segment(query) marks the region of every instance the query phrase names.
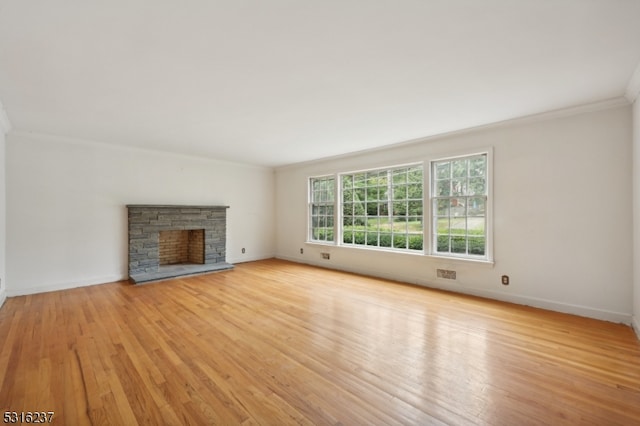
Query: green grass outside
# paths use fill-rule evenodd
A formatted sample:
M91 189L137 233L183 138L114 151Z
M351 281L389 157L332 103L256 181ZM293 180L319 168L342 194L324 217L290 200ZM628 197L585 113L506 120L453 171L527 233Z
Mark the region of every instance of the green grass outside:
M366 225L343 226L343 243L349 244L417 250L423 250L423 223L419 221L394 222L387 218L378 218L374 219L368 218ZM438 231L437 252L444 253L459 253L463 254L467 252L467 241L469 254L478 255L485 255L485 240L483 227L474 229L454 228L449 228L449 221L441 218L438 222ZM333 241L333 228L316 229L315 239Z

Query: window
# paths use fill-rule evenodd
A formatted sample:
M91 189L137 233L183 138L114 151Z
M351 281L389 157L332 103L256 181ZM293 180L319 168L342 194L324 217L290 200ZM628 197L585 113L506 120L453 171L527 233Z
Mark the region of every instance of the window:
M334 242L334 217L335 195L335 177L331 176L310 178L309 199L310 224L309 235L310 241L323 242Z
M487 238L488 173L488 157L486 153L474 155L440 160L431 162L432 253L438 255L459 256L469 258L488 259Z
M492 149L454 157L439 158L428 162L309 178L309 241L339 245L347 247L364 247L487 262L492 262L491 219L491 179ZM429 164L428 173L425 165Z
M424 234L423 219L423 169L422 164L388 169L345 174L341 175L341 192L342 200L340 213L342 227L341 244L352 245L422 251Z

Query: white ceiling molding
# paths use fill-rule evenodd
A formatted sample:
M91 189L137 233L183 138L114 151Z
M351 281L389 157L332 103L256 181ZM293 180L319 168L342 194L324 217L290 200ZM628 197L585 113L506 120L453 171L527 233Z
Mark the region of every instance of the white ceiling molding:
M631 104L626 97L620 96L613 98L544 112L472 127L406 141L344 154L284 165L276 167L277 170L285 170L298 168L333 160L356 157L362 154L383 151L400 147L404 147L458 136L489 129L494 129L509 126L520 125L534 123L583 114L627 106Z
M625 96L629 102L633 103L636 99L640 93L640 62L634 72L628 84L626 89Z
M11 123L1 102L0 103L0 131L1 131L6 134L7 132L8 134L11 129Z

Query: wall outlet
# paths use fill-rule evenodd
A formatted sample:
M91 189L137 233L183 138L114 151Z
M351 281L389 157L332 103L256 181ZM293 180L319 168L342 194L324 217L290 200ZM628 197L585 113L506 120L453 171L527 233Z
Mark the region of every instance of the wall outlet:
M300 248L300 254L303 254L304 252L303 248Z
M321 253L322 258L326 260L329 260L330 258L330 253L322 252L324 253Z
M245 248L242 248L241 252L242 250L242 254L245 254L246 251Z
M453 270L437 269L437 277L439 278L455 280L456 278L456 271Z
M507 285L509 285L510 281L509 276L507 275L502 275L501 280L502 284L506 286Z

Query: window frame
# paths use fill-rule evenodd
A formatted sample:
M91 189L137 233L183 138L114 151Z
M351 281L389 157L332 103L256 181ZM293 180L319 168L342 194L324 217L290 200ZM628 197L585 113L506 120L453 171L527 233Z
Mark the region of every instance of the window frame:
M336 174L328 174L326 175L314 176L307 178L307 242L315 244L334 245L336 244L336 234L337 236L336 219L337 212L336 205L336 200L338 199L337 182ZM333 239L331 240L314 239L314 233L313 220L314 216L313 212L314 202L314 195L313 182L316 180L333 180L333 194L334 196L332 201L318 202L316 204L322 204L324 208L329 204L331 204L333 208L333 215L323 215L324 218L332 217L333 225Z
M425 241L425 223L426 213L424 184L425 170L425 165L424 161L418 161L409 163L344 172L336 173L336 184L338 189L337 196L338 198L336 211L336 236L335 243L339 246L360 249L366 249L397 252L411 254L424 254ZM410 249L410 232L400 233L389 232L392 239L389 246L381 246L379 238L381 233L377 230L378 238L378 245L372 245L366 244L344 243L344 207L343 180L345 176L352 176L360 174L373 174L385 172L393 176L393 172L398 170L415 168L420 166L422 174L422 180L420 181L422 196L421 200L422 206L422 215L414 217L420 217L422 222L422 230L419 234L422 240L422 249ZM393 235L397 234L405 236L405 248L394 247ZM415 201L410 199L407 191L407 195L403 202L407 203L407 209L410 201ZM388 182L389 188L395 186L392 182ZM411 182L404 182L408 188ZM393 203L393 200L387 200L387 203ZM365 192L369 187L365 185ZM364 218L368 217L365 211ZM392 214L390 218L396 218ZM404 217L410 218L408 214ZM369 234L365 230L365 235ZM375 201L380 203L379 199ZM396 186L401 186L401 183Z
M429 173L425 175L425 185L428 185L428 201L426 199L428 212L428 228L425 240L429 239L426 247L425 254L431 257L493 264L493 170L493 149L490 147L485 149L463 151L458 153L431 158L427 161ZM433 202L436 195L435 193L434 164L445 161L475 157L482 155L486 155L486 177L485 181L486 189L485 220L485 255L472 255L465 253L448 253L436 251L437 238L434 228L435 215L437 215L433 207Z
M459 261L490 265L494 265L493 224L493 146L472 150L461 150L456 152L424 158L419 161L415 161L387 166L378 167L312 176L307 177L307 197L308 201L307 222L307 243L311 244L337 246L352 249L384 251L402 254L418 255L455 262ZM422 183L422 220L423 224L422 235L422 250L403 248L385 247L362 244L354 244L344 243L342 177L346 175L352 175L360 173L378 172L416 166L421 166L423 178ZM486 159L485 252L484 256L453 253L444 253L435 251L434 213L433 208L433 163L460 158L472 157L478 155L486 155ZM332 177L333 181L333 241L321 240L313 240L312 225L312 180Z

